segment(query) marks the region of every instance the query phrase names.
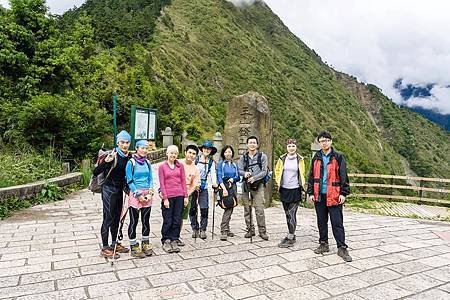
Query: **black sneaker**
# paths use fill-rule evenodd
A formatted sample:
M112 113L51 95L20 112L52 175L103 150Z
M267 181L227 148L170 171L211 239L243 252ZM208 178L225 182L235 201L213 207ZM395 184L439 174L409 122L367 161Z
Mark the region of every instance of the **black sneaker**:
M295 244L295 239L290 239L286 237L281 240L281 241L278 245L278 247L282 248L286 248L291 247Z
M329 247L328 243L320 243L320 244L314 251L315 254L322 254L326 252L329 252Z
M207 238L206 231L202 230L200 230L199 237L204 240Z
M222 232L220 238L221 241L227 241L228 236L226 232Z
M246 238L252 238L250 237L255 236L255 232L253 231L247 231L247 233L243 236Z
M345 262L350 262L352 261L352 257L348 254L348 251L346 247L339 247L338 250L337 255L341 257Z
M261 238L262 239L266 241L270 240L269 239L269 237L266 232L260 232L259 235Z

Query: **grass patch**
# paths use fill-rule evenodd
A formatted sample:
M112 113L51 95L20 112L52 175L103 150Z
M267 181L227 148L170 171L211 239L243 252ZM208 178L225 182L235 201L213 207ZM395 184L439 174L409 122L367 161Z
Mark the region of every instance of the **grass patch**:
M61 174L62 168L61 162L49 154L40 154L32 150L27 150L26 152L20 153L4 149L0 149L0 188L29 183L58 176Z

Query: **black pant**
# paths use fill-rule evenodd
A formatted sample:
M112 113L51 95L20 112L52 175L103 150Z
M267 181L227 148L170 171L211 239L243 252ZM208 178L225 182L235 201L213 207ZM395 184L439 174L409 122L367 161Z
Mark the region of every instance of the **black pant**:
M123 203L123 188L119 186L103 184L102 189L103 215L103 220L101 228L101 236L103 248L109 245L108 241L109 237L109 232L111 232L112 241L113 245L116 241L118 232L120 217L122 209Z
M282 202L286 217L287 225L289 233L290 234L295 234L296 227L297 225L297 221L296 216L299 205L299 202L289 202L291 203Z
M317 223L319 231L319 243L328 243L328 213L330 216L331 222L333 235L336 241L338 248L343 247L347 248L347 245L345 243L345 235L343 223L343 218L342 205L332 206L328 207L326 204L326 194L321 194L318 202L315 203L315 208L317 216Z
M175 241L179 239L180 235L182 219L182 213L184 202L183 196L179 196L177 197L169 198L169 208L166 208L162 202L161 206L163 221L161 232L162 237L161 240L163 244L165 240Z
M131 244L135 244L136 234L136 229L139 219L139 211L141 212L142 234L142 240L144 240L148 241L149 239L150 230L150 226L149 222L151 210L151 206L139 209L139 210L135 208L130 206L129 208L130 222L128 229L128 234L130 241Z

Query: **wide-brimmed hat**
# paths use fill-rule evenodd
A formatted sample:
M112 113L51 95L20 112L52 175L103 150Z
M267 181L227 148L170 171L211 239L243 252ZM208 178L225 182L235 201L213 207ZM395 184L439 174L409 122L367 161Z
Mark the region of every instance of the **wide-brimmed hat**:
M199 150L202 151L204 147L205 148L211 149L211 153L210 154L211 156L215 154L216 152L217 154L217 148L215 147L214 146L212 142L208 140L207 140L203 142L204 143L197 148L201 149Z

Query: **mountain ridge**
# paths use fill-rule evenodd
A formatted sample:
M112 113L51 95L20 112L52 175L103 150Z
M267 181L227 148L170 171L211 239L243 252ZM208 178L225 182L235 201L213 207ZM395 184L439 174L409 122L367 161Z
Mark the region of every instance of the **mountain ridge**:
M6 128L9 133L2 138L12 143L22 140L38 149L44 149L49 144L54 144L68 155L79 157L93 152L105 139L111 139L109 119L112 113L111 96L115 91L119 94L118 128L128 128L131 105L158 108L158 128L171 127L175 132L176 141L185 129L191 139L200 142L217 131L223 131L227 104L232 97L254 90L268 98L274 122L275 157L285 151L283 141L288 137L297 138L299 151L309 160L310 144L320 130L327 129L333 134L335 147L346 155L351 172L405 174L401 159L406 158L415 172L422 176L445 176L450 173L449 160L449 135L411 112L405 112L390 101L374 86L359 87L361 93L369 95L366 107L350 85L322 61L320 57L289 30L267 5L257 1L252 5L238 8L226 0L130 0L122 2L118 0L96 0L95 10L86 5L57 19L54 56L44 68L50 73L53 68L62 72L47 86L44 81L36 81L34 90L21 98L23 110L13 109L12 103L19 101L9 89L3 92L7 100L0 108L0 128ZM145 32L152 32L145 41L132 34L116 37L109 30L121 32L133 28L133 20L127 23L120 22L111 26L92 20L103 11L97 8L108 7L108 14L116 15L116 20L124 20L130 13L124 8L139 5L162 8L157 12L153 10ZM0 72L0 81L4 78L14 92L14 86L9 74ZM120 2L122 6L115 10L107 4ZM98 33L99 29L105 31L106 43ZM68 112L61 114L60 109L64 104ZM142 18L135 21L142 25ZM17 122L10 115L19 117Z

